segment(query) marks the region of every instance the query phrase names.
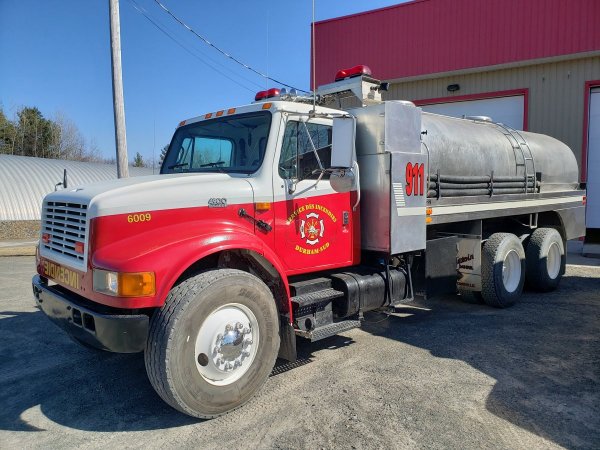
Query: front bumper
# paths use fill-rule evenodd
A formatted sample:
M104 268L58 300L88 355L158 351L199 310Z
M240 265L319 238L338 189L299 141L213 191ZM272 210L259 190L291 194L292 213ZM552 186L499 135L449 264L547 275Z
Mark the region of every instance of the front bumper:
M63 329L72 337L79 342L104 350L120 353L133 353L143 351L145 347L149 325L149 317L143 314L135 315L125 314L117 309L113 312L106 310L101 312L95 311L92 305L83 305L84 301L77 296L48 285L39 275L35 275L32 280L33 293L39 308L57 325Z

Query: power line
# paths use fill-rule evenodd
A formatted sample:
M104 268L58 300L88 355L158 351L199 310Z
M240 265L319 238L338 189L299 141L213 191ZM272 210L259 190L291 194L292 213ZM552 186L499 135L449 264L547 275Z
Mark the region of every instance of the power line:
M227 75L215 67L207 63L205 59L209 59L215 64L220 66L227 70L224 66L215 61L211 58L203 54L200 56L189 49L149 16L144 8L143 8L133 0L129 0L133 7L149 21L155 27L189 54L200 60L213 70L237 84L250 92L254 92L256 89L252 89ZM244 80L260 88L261 86L250 80L244 78Z
M227 70L226 68L211 58L205 55L200 56L189 49L166 30L148 15L146 10L133 0L129 0L130 3L134 8L138 12L156 28L189 54L201 61L216 72L243 88L251 92L255 92L256 88L251 88L235 79L208 63L206 60L207 59ZM263 89L260 85L250 80L244 78L245 81L254 85L258 88Z
M255 69L239 60L235 57L218 47L212 43L207 39L203 36L199 34L188 25L175 15L158 0L154 0L157 4L175 20L181 25L187 29L209 46L213 48L226 57L232 60L238 64L260 76L264 78L272 81L276 83L302 92L309 93L308 91L296 88L295 87L273 78Z

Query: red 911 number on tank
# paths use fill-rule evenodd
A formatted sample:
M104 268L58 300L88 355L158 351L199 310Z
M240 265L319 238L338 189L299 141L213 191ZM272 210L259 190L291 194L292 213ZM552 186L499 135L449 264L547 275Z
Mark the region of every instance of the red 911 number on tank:
M420 196L424 195L424 164L413 164L409 162L406 166L406 195L411 196Z

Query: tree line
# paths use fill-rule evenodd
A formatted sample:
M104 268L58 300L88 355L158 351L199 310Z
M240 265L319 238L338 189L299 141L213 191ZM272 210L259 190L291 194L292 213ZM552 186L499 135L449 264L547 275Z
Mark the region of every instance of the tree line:
M46 158L71 160L87 162L98 162L112 164L116 164L116 158L103 158L101 153L94 139L87 141L74 122L63 114L58 113L51 119L44 117L37 107L22 107L16 113L13 119L8 118L0 106L0 154L5 154ZM132 162L132 166L141 167L148 166L138 151Z

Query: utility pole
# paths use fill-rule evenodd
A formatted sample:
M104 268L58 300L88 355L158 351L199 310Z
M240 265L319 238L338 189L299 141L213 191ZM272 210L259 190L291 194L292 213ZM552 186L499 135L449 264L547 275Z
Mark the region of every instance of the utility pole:
M122 80L121 54L120 31L119 0L109 0L110 22L111 52L113 87L113 94L115 131L117 164L118 178L124 178L129 176L128 169L128 163L125 120L123 87Z

